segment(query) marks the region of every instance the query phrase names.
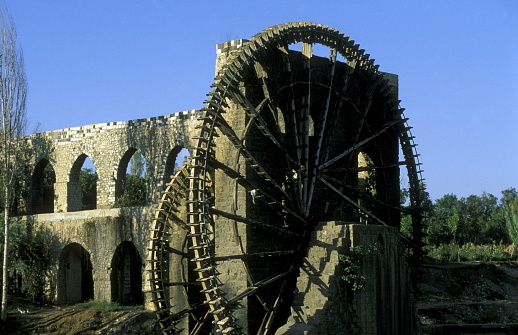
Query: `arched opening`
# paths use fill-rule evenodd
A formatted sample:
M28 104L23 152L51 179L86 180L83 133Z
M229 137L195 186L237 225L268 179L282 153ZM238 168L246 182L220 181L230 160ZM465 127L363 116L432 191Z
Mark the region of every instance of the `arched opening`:
M190 154L187 148L179 147L179 146L171 150L167 158L165 166L163 184L165 189L168 182L170 182L172 176L176 173L177 169L182 168L182 163L187 161Z
M56 176L53 167L47 159L41 159L36 166L32 179L32 211L34 214L47 213L54 213L54 199L55 195L54 190L54 185L56 181Z
M63 248L60 256L58 278L58 304L70 305L90 300L94 298L94 289L92 265L90 255L87 250L77 243L72 243Z
M143 304L142 280L142 263L140 255L132 242L124 241L117 248L113 257L111 265L111 300L122 305L139 305Z
M98 176L94 165L90 158L87 155L83 154L77 158L72 167L70 174L70 179L68 185L68 211L92 210L97 208L97 184Z
M145 178L146 174L146 161L144 155L135 148L130 148L122 157L117 171L116 194L116 207L146 206L146 182Z

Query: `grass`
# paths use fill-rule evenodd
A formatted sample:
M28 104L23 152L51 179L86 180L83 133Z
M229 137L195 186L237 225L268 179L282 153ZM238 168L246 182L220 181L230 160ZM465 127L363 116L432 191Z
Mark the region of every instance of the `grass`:
M85 310L89 309L96 310L103 312L108 312L129 311L141 311L144 309L142 305L132 306L123 306L116 303L110 303L102 301L100 302L91 300L86 302L76 304L72 306L72 308Z
M426 251L428 256L436 260L443 262L448 262L481 261L485 262L490 261L515 261L517 257L516 252L516 247L514 244L508 245L500 243L496 243L485 245L476 245L472 243L468 243L461 245L454 243L447 244L442 244L438 246L427 246Z

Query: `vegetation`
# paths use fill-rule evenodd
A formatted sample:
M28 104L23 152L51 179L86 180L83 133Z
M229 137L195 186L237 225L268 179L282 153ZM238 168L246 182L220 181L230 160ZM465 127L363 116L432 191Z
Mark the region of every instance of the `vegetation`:
M86 302L76 304L71 307L75 309L82 310L88 309L97 310L103 312L108 312L129 311L140 311L144 309L142 305L134 306L126 306L120 305L116 303L102 302L98 302L91 300Z
M16 292L21 293L31 300L37 302L45 302L46 298L46 280L50 275L51 270L50 266L51 260L50 253L53 243L57 243L49 233L42 229L34 230L24 224L18 219L11 219L10 228L10 241L8 248L10 263L8 274L11 279L10 290ZM3 251L3 244L0 240L0 245Z
M506 260L515 258L514 245L518 245L518 192L512 187L503 191L500 199L493 195L485 192L479 196L473 195L459 199L455 194L447 194L433 202L429 199L429 195L425 192L425 220L426 250L429 256L442 261L457 261L478 260L482 261L495 260ZM410 218L405 215L402 219L402 232L408 234ZM406 189L402 193L402 203L406 200Z
M364 289L365 282L366 278L362 275L359 272L362 266L364 256L368 255L372 255L384 252L383 247L378 241L368 246L366 250L360 245L348 248L348 252L338 255L339 259L343 266L341 278L344 283L346 288L349 292L358 291Z
M82 204L83 210L90 210L96 208L97 186L98 175L97 175L96 171L91 168L82 168L80 172L79 178L82 186Z
M127 174L122 186L122 195L116 200L115 207L125 207L142 206L146 205L146 182L144 177L145 171L145 160L141 153L138 150L131 158L129 166L129 173Z

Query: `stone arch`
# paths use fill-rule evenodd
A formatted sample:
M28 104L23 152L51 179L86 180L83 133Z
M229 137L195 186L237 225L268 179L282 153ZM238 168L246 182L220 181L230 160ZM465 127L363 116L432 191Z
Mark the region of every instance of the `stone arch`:
M36 165L32 177L32 214L49 213L54 213L54 204L55 192L54 185L56 181L56 175L53 167L49 160L43 157Z
M139 305L143 304L142 277L142 260L136 248L132 242L124 241L116 249L112 259L111 268L111 274L110 278L111 284L111 300L122 305Z
M95 199L93 199L93 206L85 206L85 199L83 199L82 186L80 179L81 170L86 160L89 156L83 153L84 154L79 155L75 162L74 162L70 171L69 177L69 181L67 185L67 211L71 212L92 209L96 209L97 205L96 197L98 192L95 189ZM96 188L96 184L94 187Z
M168 155L165 165L163 180L163 187L165 190L167 182L170 182L171 178L176 172L177 167L181 168L181 164L176 162L180 160L184 161L183 160L182 155L187 154L187 156L190 156L190 153L187 148L181 146L177 146L171 150Z
M124 153L119 162L116 174L115 194L116 206L121 207L127 206L119 203L125 192L125 184L127 180L127 171L130 161L133 156L138 151L141 153L145 164L146 158L143 153L136 148L135 147L131 147ZM145 205L147 202L146 194L143 194L143 201L145 203L140 205ZM147 176L147 171L144 172L144 178L148 177ZM143 192L146 192L145 188Z
M94 298L94 292L93 269L89 252L82 246L78 243L71 243L62 249L59 261L58 280L58 303L64 305L70 305L90 300Z

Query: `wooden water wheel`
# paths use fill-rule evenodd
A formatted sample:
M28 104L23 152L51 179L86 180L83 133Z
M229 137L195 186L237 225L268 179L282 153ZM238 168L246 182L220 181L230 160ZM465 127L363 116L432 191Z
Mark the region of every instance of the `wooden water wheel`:
M334 29L311 23L288 23L272 27L254 36L239 49L230 53L214 83L198 126L197 143L190 160L172 179L159 204L151 235L149 272L154 304L165 334L176 334L183 329L191 334L219 333L232 334L248 333L271 334L286 321L292 301L295 281L309 242L310 233L319 221L341 221L394 226L399 227L402 212L412 217L412 237L404 239L417 256L422 235L420 208L422 186L418 158L410 131L391 82L355 42ZM400 204L400 168L407 170L411 204Z

